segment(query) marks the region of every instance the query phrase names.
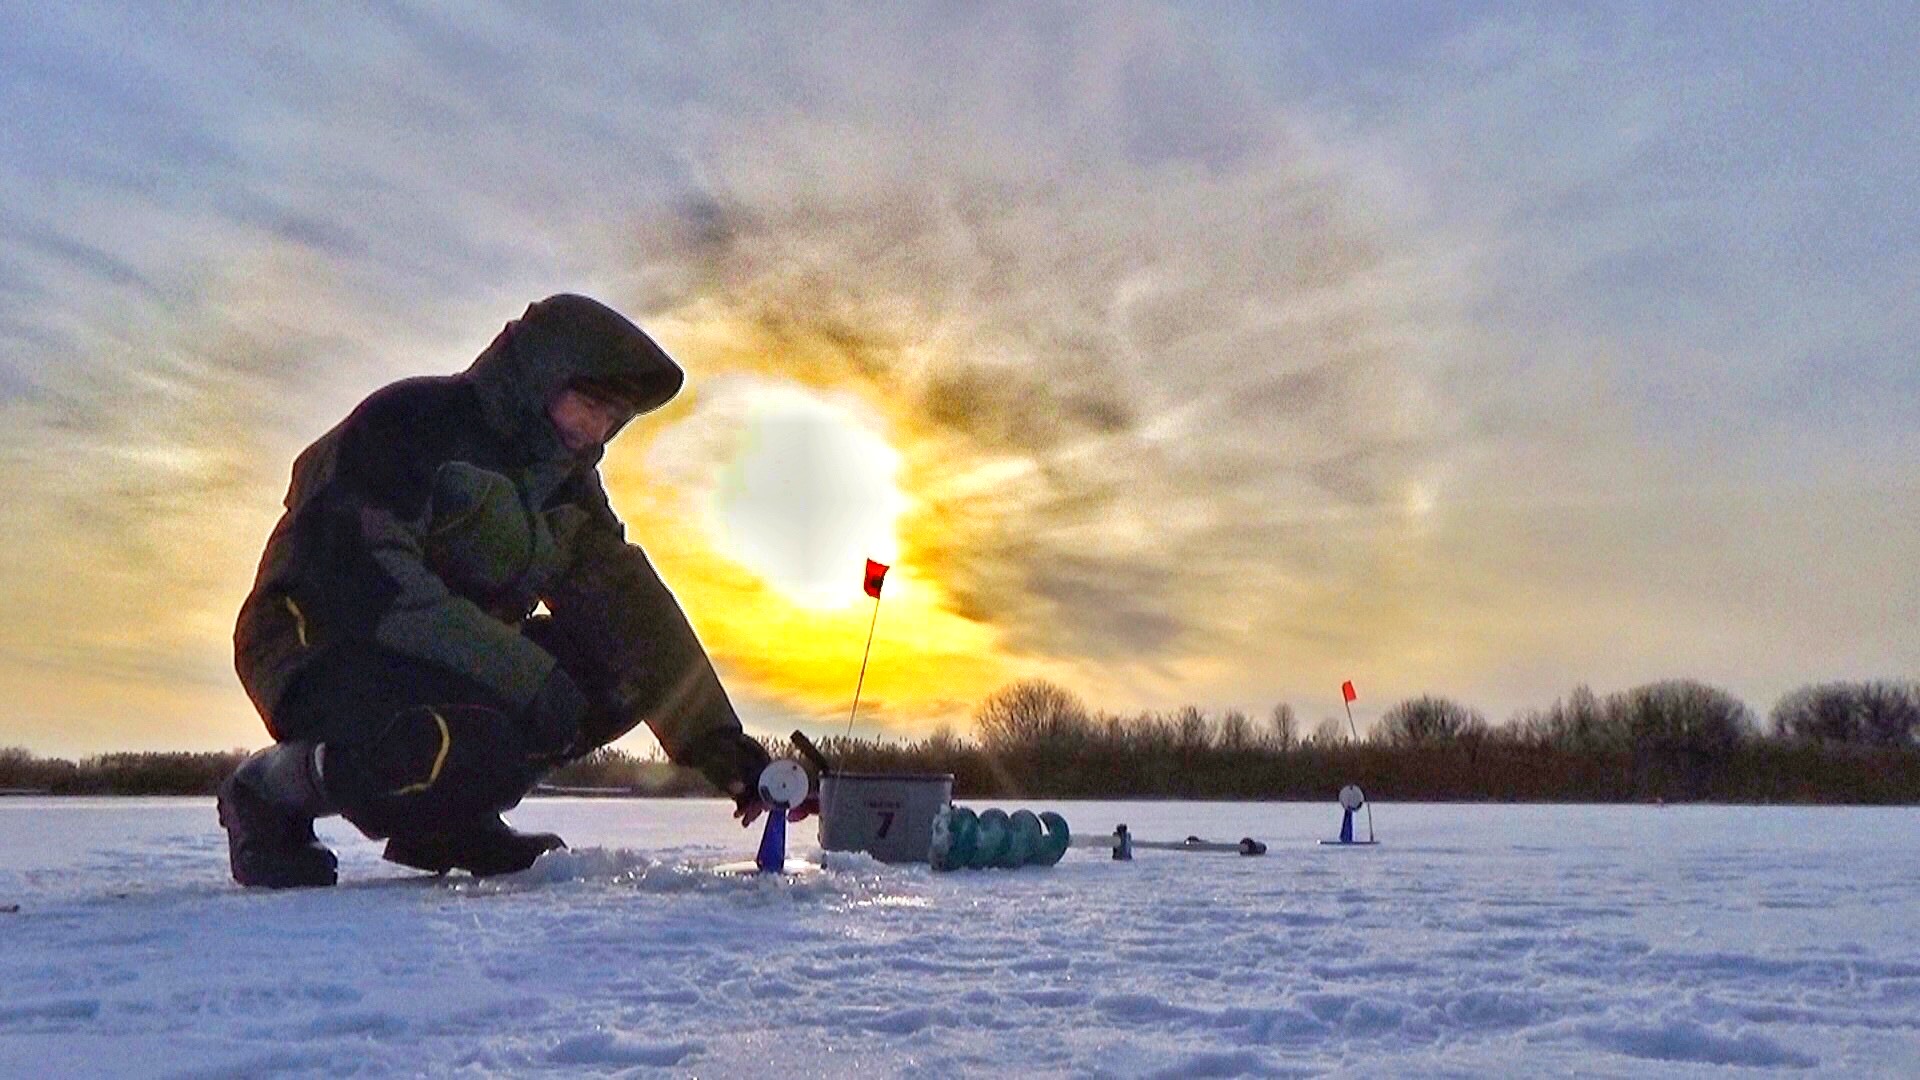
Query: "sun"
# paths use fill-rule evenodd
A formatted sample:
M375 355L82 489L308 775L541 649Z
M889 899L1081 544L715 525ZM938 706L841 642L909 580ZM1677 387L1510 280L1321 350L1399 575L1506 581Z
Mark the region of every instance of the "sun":
M716 550L757 575L788 601L813 610L840 609L863 599L860 584L867 558L892 563L898 551L897 523L909 503L896 484L902 457L886 440L880 420L854 399L831 397L799 386L752 379L722 380L708 406L731 418L732 440L721 440L721 462L705 507Z
M942 509L915 489L929 448L914 443L914 431L863 389L843 391L756 371L708 374L680 404L671 422L642 430L609 457L605 476L615 509L678 599L739 703L771 731L802 717L845 719L869 634L876 626L860 719L878 729L911 730L932 722L960 722L982 696L1027 671L1007 655L995 626L959 611L939 577L916 563L915 552ZM882 605L863 589L866 558L890 564Z

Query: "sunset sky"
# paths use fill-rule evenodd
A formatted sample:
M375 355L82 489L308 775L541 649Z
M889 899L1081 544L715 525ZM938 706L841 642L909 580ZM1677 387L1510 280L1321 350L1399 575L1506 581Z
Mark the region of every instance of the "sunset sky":
M963 730L979 698L1015 678L1046 676L1108 709L1296 707L1306 725L1338 711L1341 680L1357 682L1363 721L1402 696L1441 692L1501 718L1586 683L1603 692L1671 676L1722 684L1759 709L1811 680L1920 676L1920 7L1909 4L1443 4L664 6L47 5L0 1L0 744L53 753L255 746L267 739L232 673L231 630L299 449L392 379L460 370L531 299L583 291L626 311L689 369L688 392L620 436L604 469L616 506L689 610L752 729L842 729L873 608L859 586L864 556L893 560L862 706L861 731Z

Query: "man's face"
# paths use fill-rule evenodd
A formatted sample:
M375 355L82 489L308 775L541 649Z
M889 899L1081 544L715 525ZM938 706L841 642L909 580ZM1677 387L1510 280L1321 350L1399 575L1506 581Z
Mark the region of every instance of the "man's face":
M603 444L611 433L631 416L631 409L572 388L564 390L550 402L547 412L563 444L573 453L580 453Z

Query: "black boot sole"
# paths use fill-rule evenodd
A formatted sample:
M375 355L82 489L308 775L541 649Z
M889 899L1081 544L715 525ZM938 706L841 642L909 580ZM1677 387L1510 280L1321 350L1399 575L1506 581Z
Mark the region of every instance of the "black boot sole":
M545 852L565 848L565 842L553 834L515 834L510 840L491 837L477 839L462 837L390 838L383 853L385 861L437 874L446 874L455 869L464 870L476 877L488 877L514 873L530 868Z

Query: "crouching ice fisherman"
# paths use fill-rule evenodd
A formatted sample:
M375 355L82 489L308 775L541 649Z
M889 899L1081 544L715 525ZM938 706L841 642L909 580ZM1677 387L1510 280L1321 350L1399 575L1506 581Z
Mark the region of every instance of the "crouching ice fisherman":
M736 801L736 816L748 824L760 813L756 781L769 755L747 736L688 620L639 547L627 543L596 471L606 443L634 417L660 408L681 389L684 373L648 335L612 309L581 296L559 295L536 303L503 330L463 374L402 380L373 394L296 460L284 515L272 534L235 632L237 672L276 744L249 757L221 787L217 804L236 882L251 887L334 885L337 860L315 837L314 819L338 813L372 839L387 839L384 858L409 867L486 875L518 871L563 842L556 835L518 833L502 820L545 772L647 723L672 761L695 768Z

